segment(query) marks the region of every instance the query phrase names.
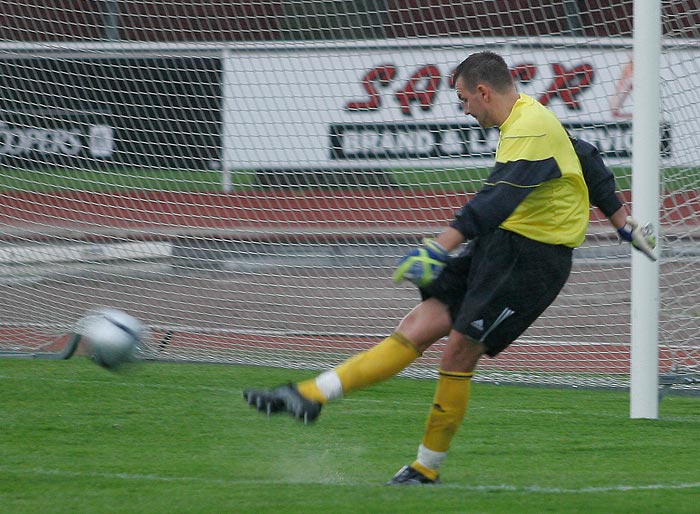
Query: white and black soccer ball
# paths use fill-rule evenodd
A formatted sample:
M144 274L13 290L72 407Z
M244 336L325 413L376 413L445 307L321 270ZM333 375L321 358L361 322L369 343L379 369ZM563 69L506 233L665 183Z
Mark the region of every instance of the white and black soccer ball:
M90 358L99 365L108 369L114 370L137 359L139 349L143 342L146 335L146 328L138 319L120 310L111 308L103 308L90 311L80 320L76 331L86 344Z

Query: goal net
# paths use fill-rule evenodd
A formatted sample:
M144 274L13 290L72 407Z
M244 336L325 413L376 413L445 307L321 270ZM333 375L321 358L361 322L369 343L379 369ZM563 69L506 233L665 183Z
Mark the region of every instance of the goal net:
M424 236L436 235L479 187L492 164L498 132L482 129L462 113L451 85L452 69L472 51L492 49L505 57L521 90L552 109L570 132L598 145L615 174L621 194L630 202L632 133L632 2L359 1L302 0L291 3L267 0L180 2L26 2L10 0L3 3L0 48L0 260L0 352L6 355L51 355L61 351L82 314L98 305L122 309L144 321L153 332L143 351L148 359L240 363L312 369L324 369L384 338L420 297L414 287L390 281L395 262ZM693 2L664 2L661 105L660 372L671 382L692 384L700 362L699 201L700 176L699 9ZM630 322L630 250L594 208L586 241L575 253L572 276L558 299L514 345L497 358L482 361L480 380L626 387L629 376ZM438 343L404 374L432 377L443 343Z

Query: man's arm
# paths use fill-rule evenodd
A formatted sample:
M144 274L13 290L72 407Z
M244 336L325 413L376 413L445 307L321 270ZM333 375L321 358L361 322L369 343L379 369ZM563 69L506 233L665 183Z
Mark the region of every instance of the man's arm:
M421 287L430 283L440 272L449 257L449 253L463 242L494 230L507 219L522 201L542 183L562 175L554 157L532 161L521 159L496 164L480 191L457 212L449 227L434 239L424 239L422 246L411 251L400 260L393 276L395 283L405 279Z
M553 157L539 161L521 161L497 164L487 179L483 187L456 215L450 226L434 239L424 239L422 246L412 250L400 260L393 276L395 283L405 279L420 287L427 285L438 275L449 257L449 252L456 248L464 241L495 230L535 188L545 181L562 175Z
M590 202L604 213L618 233L621 239L631 243L633 247L644 253L650 260L657 260L654 250L657 243L657 239L653 227L649 224L642 226L633 218L629 214L616 190L615 178L613 173L607 168L597 148L583 139L572 139L572 143L581 163L584 179L588 187Z
M616 225L612 218L623 208L623 204L617 193L614 175L605 164L600 153L596 147L584 140L572 138L572 142L582 168L584 179L588 188L590 202L602 211L606 217L610 218L616 229L620 228L624 224L626 217L626 211L620 220L618 215L614 218L622 225Z
M444 231L435 238L435 241L443 247L448 253L454 250L465 241L465 237L457 230L451 227L447 227Z

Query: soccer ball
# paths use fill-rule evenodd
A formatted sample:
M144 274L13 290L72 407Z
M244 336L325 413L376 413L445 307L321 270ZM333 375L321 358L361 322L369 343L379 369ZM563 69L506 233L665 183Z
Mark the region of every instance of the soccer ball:
M146 330L143 324L137 319L120 310L109 308L101 308L89 312L79 321L77 332L86 342L90 358L99 365L110 370L114 370L128 363L136 360L138 349L144 339Z

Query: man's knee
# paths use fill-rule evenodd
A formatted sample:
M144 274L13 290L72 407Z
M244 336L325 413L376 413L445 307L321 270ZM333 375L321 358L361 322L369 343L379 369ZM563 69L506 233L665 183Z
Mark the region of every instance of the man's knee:
M434 299L429 299L416 306L401 322L397 328L397 332L399 332L412 341L418 348L422 352L436 341L449 333L452 324L452 320L448 309L446 305Z
M452 330L450 333L443 355L440 368L446 371L465 372L469 372L474 371L478 362L485 352L486 349L482 342L477 341L462 333Z

